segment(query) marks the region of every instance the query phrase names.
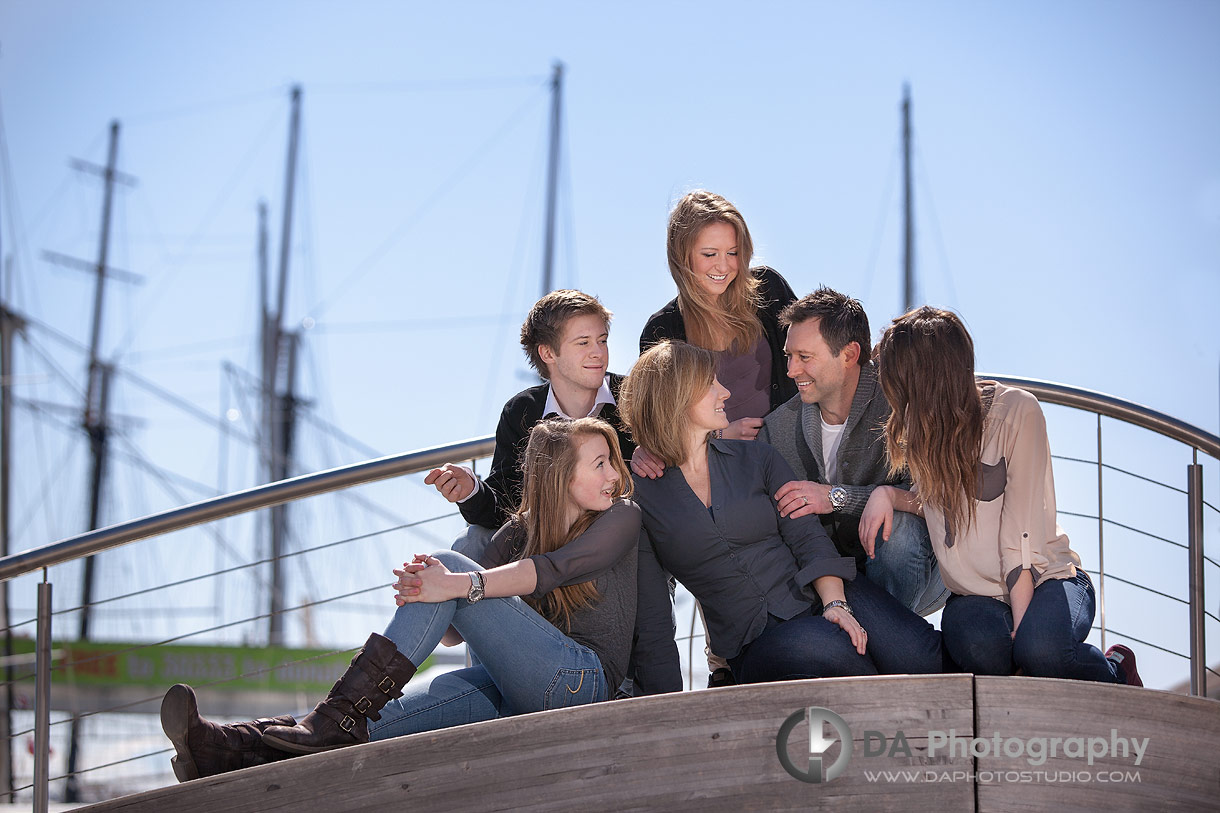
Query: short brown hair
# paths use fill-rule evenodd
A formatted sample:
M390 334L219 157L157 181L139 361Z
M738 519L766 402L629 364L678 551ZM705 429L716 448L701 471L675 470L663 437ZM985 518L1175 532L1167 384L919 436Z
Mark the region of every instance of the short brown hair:
M645 447L668 466L680 465L686 458L686 434L691 406L704 395L715 379L717 364L716 355L711 351L680 341L665 340L653 346L640 356L621 388L619 400L620 413L637 445Z
M539 352L539 347L545 345L557 353L563 326L571 318L581 315L592 315L601 318L605 322L608 331L613 314L595 297L576 290L557 290L545 295L534 304L521 327L520 342L530 364L542 378L549 379L549 374Z
M779 316L780 325L786 328L818 318L821 336L834 356L838 356L846 345L854 341L860 346L860 352L857 363L862 367L868 365L871 355L871 334L868 319L862 304L857 300L823 285L812 293L786 306Z

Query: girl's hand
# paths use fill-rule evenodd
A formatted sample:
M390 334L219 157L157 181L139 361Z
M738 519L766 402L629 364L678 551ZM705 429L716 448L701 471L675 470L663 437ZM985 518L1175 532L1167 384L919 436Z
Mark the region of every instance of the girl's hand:
M866 553L870 559L875 558L875 546L879 531L884 541L888 541L892 530L895 505L891 488L886 486L879 486L872 491L863 510L859 524L859 538Z
M823 617L842 628L849 636L858 653L862 655L866 654L867 640L867 633L853 615L842 607L837 606L823 612Z
M755 440L763 424L763 419L746 417L732 422L723 430L723 437L729 439Z
M438 603L466 595L470 584L463 585L465 574L452 574L438 558L417 554L412 562L404 564L402 570L396 569L392 571L399 577L393 586L396 591L395 601L398 606L415 602Z

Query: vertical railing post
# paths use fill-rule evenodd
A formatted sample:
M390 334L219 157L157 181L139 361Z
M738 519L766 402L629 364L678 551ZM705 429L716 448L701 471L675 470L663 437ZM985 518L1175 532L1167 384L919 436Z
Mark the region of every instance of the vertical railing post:
M1102 652L1106 651L1106 613L1105 590L1103 485L1102 423L1101 414L1097 412L1097 488L1098 510L1098 553L1099 563L1098 602L1100 609L1100 637Z
M1190 668L1191 696L1206 696L1206 653L1204 629L1205 607L1204 583L1203 487L1202 466L1197 463L1197 450L1195 450L1194 462L1188 466L1188 526L1190 645Z
M52 585L46 581L46 572L44 568L44 581L38 584L37 597L35 715L35 757L33 792L34 796L33 813L47 813L49 801L50 673L52 649Z

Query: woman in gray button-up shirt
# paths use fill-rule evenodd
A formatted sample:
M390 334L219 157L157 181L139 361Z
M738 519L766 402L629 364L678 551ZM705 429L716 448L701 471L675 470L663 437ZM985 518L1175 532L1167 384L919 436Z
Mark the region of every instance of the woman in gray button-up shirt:
M772 494L794 476L782 457L768 444L718 438L727 421L722 408L729 392L715 379L716 361L711 352L680 342L662 342L642 355L622 389L620 408L635 440L664 461L665 473L655 480L636 477L636 499L645 517L639 556L641 573L660 567L681 581L705 609L711 648L727 659L738 683L792 678L943 671L940 633L861 575L857 576L853 559L839 556L816 517L787 518L779 516ZM665 590L647 590L642 576L637 623L636 680L645 692L674 690L672 661L677 655L672 636Z

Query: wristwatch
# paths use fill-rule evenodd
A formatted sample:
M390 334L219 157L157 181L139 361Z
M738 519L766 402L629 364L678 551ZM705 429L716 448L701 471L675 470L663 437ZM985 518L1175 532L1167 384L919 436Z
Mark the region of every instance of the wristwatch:
M467 596L468 603L475 603L483 599L485 594L484 581L481 573L477 571L471 571L469 574L471 581L471 586Z
M823 614L827 611L834 608L841 608L854 617L854 613L845 600L834 600L824 605L823 610Z
M837 511L844 507L847 501L848 495L847 491L841 486L833 486L829 492L829 500L832 506L832 511Z

